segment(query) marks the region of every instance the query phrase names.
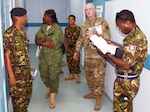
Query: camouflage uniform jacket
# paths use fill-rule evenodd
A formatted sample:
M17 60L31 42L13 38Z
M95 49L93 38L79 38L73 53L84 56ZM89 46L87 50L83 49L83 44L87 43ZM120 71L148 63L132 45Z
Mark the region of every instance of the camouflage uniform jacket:
M74 27L67 26L65 29L65 38L67 38L67 44L73 47L75 47L77 39L78 39L80 31L80 27L76 25L72 26Z
M7 53L5 52L10 52L10 59L12 64L18 66L16 65L25 64L29 63L30 59L29 55L29 51L28 47L29 41L26 34L25 30L23 29L20 31L19 31L15 28L16 27L12 25L11 27L4 32L3 38L4 52Z
M54 43L54 48L50 48L44 47L42 46L40 53L39 59L40 57L40 63L46 64L50 65L48 64L52 64L56 62L57 61L61 61L61 58L63 54L62 53L61 46L63 42L64 38L64 37L61 27L57 24L55 23L47 30L48 25L47 24L43 24L40 28L36 34L37 37L41 39L41 41L46 41L50 40L48 41L52 40Z
M128 73L137 74L139 75L141 72L143 68L145 60L146 60L147 53L148 47L148 43L146 37L143 33L139 28L140 27L136 27L135 30L129 33L128 36L125 37L123 41L123 48L125 51L125 52L122 59L132 65L131 69L127 70L124 69L117 66L116 69L117 72L124 72Z
M109 26L106 21L102 18L95 17L95 19L91 21L87 20L84 21L82 25L79 37L76 44L76 48L75 52L78 53L79 53L80 50L83 44L84 48L85 59L88 58L96 58L103 59L101 55L98 54L96 47L93 47L95 46L91 44L90 40L86 38L86 34L87 34L89 28L92 27L100 25L102 26L102 32L101 36L106 40L110 40L110 31Z

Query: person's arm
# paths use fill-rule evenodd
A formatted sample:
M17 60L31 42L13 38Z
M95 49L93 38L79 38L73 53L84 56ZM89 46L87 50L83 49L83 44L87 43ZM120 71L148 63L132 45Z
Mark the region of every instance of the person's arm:
M66 48L67 44L67 39L69 35L69 34L67 26L64 31L64 45Z
M120 67L127 70L131 68L131 64L128 63L119 58L117 58L109 53L106 54L107 58L108 58L115 64Z
M121 46L116 43L112 41L107 41L108 44L120 47L121 48L123 47Z
M81 48L83 41L82 33L80 32L79 38L78 39L76 43L76 46L75 51L73 57L74 60L77 61L79 60L79 52Z
M102 26L101 24L102 28L102 36L106 41L110 41L111 37L111 35L109 25L105 19L102 20Z
M41 39L40 38L36 36L35 39L35 43L40 46L43 46L49 48L53 48L54 46L54 42L50 40L48 41L41 41Z
M67 43L68 41L66 37L64 39L64 44L65 52L67 52L67 49L66 51L67 47Z
M15 86L16 85L16 81L12 68L12 64L10 58L10 52L6 52L5 54L4 52L4 59L6 68L8 72L9 78L9 85L11 86Z
M47 27L43 24L38 31L35 36L35 42L37 45L42 46L49 48L53 48L54 46L54 42L53 42L50 40L46 41L46 39L44 38L46 38L44 33L44 29Z

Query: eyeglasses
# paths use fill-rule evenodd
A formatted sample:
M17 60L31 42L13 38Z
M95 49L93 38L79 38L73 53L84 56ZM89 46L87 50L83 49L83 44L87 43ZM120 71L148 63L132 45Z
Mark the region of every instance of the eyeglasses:
M90 9L85 9L85 11L89 11L95 8L88 8Z

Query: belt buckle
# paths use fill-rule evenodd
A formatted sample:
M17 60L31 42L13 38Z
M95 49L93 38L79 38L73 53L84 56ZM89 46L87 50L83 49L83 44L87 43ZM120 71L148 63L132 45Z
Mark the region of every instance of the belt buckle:
M124 79L128 79L128 73L124 72L124 77L125 75Z

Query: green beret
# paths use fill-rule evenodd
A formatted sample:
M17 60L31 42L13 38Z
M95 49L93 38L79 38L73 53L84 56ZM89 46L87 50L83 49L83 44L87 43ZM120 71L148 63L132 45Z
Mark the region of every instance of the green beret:
M13 16L22 16L26 15L27 12L26 9L18 7L14 8L10 11L12 17Z

